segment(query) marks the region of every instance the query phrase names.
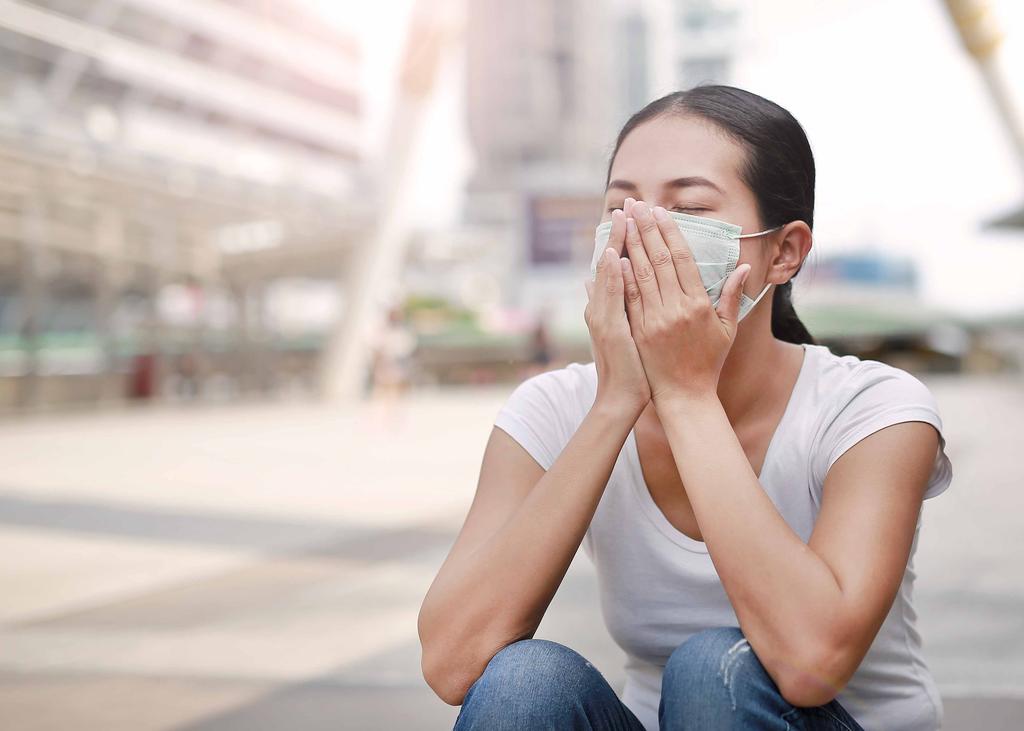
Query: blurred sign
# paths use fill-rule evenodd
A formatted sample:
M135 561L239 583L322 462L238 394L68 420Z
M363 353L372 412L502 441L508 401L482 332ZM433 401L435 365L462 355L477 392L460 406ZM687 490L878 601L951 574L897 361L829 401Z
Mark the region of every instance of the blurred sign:
M860 252L858 253L842 254L830 256L818 262L815 271L815 278L835 280L863 285L897 287L913 290L918 286L916 264L908 258L888 256L875 252Z
M530 199L528 204L529 226L529 264L534 265L570 264L589 262L592 252L595 229L601 218L602 198L598 196L539 196Z

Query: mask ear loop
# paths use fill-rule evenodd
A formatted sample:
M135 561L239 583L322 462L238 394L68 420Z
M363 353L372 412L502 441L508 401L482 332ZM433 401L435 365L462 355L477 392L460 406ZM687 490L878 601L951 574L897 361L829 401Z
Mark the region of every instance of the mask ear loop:
M773 228L759 232L754 233L737 235L736 239L751 238L775 232L786 226L783 224ZM752 310L772 285L769 281L753 301L748 309L748 312Z
M773 283L769 282L765 286L757 297L753 300L751 306L750 304L749 310L752 310L755 305L761 300L765 293L766 293Z
M756 237L775 232L783 228L785 224L783 224L776 227L766 230L760 232L745 234L737 234L735 238L739 239Z

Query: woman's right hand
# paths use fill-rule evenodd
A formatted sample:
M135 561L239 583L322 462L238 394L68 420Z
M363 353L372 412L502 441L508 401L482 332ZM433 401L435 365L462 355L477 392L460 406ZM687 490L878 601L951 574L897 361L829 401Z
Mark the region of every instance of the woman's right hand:
M598 378L596 402L631 412L638 417L650 400L651 392L636 345L632 337L624 302L624 280L619 252L624 248L626 216L621 209L612 212L612 225L607 248L598 262L595 281L585 280L588 299L584 317L589 330Z

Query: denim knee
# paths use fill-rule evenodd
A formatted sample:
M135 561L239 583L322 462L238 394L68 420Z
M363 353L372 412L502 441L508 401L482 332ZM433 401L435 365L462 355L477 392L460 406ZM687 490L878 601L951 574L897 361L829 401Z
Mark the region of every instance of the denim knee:
M688 678L698 678L724 673L723 658L732 653L731 658L750 650L741 630L737 627L718 627L704 630L694 634L676 648L670 656L665 667L665 672Z
M558 642L544 639L526 639L509 644L496 653L485 669L485 673L498 674L502 675L503 679L517 685L524 683L535 685L540 681L555 681L568 679L581 673L585 674L596 670L585 658L574 650Z
M862 729L853 718L835 699L826 705L812 708L795 708L785 699L738 627L723 627L701 631L692 636L673 651L664 669L659 714L660 727L665 731L732 729L790 729L799 724L799 728Z
M493 656L480 677L470 688L463 701L463 710L475 726L493 712L499 714L505 722L529 723L533 720L549 722L563 709L566 713L580 707L594 694L600 694L605 681L596 668L581 655L567 646L546 639L525 639L508 645ZM489 727L485 722L479 727Z
M774 684L753 652L739 627L721 627L704 630L693 635L674 650L664 668L662 683L662 694L659 712L666 724L674 728L701 727L688 725L701 718L710 719L749 711L755 705L760 708L781 704L785 705Z

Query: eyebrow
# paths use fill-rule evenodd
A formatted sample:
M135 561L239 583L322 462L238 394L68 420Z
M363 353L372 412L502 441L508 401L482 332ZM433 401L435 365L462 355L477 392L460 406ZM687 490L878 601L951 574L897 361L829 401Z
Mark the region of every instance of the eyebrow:
M674 179L664 184L664 188L681 188L701 186L711 188L719 193L724 194L723 190L708 179L698 176L691 176ZM607 188L608 191L614 188L630 191L637 191L637 186L629 181L616 179L610 182Z

